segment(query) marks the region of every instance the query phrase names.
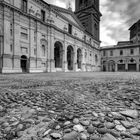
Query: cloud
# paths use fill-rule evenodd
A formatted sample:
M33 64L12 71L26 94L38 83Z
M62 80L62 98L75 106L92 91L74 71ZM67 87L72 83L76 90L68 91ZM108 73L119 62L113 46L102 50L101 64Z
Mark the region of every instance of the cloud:
M139 0L130 0L132 1L124 0L101 0L101 6L100 8L103 15L101 21L101 38L102 44L100 45L111 45L115 43L116 45L117 41L129 40L129 27L139 19L140 11L140 5Z
M116 44L119 41L125 41L129 40L129 27L138 20L139 20L140 10L140 4L139 0L100 0L100 9L103 16L102 15L101 22L100 36L101 42L102 40L101 46L112 45ZM75 9L75 0L45 0L47 2L64 8L68 7L68 5L69 1L71 2L73 10Z

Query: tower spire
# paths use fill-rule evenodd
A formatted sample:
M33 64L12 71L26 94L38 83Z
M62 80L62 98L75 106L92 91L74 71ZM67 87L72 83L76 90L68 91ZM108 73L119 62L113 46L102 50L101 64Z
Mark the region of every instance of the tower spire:
M68 2L68 10L72 11L72 5L70 0Z

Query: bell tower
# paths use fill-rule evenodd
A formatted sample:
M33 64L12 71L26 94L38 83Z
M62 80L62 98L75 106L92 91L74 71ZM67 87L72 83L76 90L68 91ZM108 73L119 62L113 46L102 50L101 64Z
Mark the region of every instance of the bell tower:
M99 35L100 31L100 17L102 16L99 9L99 0L75 0L75 4L76 10L75 8L75 13L80 21L81 21L82 25L85 27L86 31L90 34L98 41L101 39L99 39L100 33Z

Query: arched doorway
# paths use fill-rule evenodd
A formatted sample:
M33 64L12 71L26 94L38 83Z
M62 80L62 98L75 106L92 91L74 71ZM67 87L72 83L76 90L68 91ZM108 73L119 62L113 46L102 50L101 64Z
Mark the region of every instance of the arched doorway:
M68 46L67 49L67 60L68 66L68 70L73 70L73 63L74 55L74 51L72 46Z
M82 52L80 48L77 50L77 63L78 69L81 69L82 61Z
M106 61L103 61L103 70L105 73L106 69Z
M132 58L129 60L128 67L128 71L136 71L137 70L136 65L136 60Z
M108 71L113 72L115 71L115 62L112 60L108 62Z
M22 72L27 72L28 69L27 64L28 60L27 62L27 57L24 55L21 56L21 61L20 59L21 63L20 61Z
M57 41L54 46L54 56L55 64L55 68L62 68L63 54L63 47L61 43L62 42Z
M123 61L122 59L118 61L117 67L118 71L126 71L125 68L125 64L124 59Z

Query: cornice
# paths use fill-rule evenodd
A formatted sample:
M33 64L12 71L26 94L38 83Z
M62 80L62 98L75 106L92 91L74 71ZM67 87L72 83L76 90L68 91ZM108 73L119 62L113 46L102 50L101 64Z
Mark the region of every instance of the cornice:
M57 31L61 31L60 32L65 34L71 37L72 38L77 40L85 44L86 45L87 45L93 49L100 50L100 49L93 46L89 44L83 40L75 36L71 35L67 32L63 30L62 30L55 26L55 25L44 22L40 19L28 13L26 13L22 12L22 10L4 1L1 2L0 0L1 4L2 2L3 6L9 7L7 8L11 8L17 12L23 15L28 17L30 20L30 18L34 19L34 20L39 22L43 24L48 27L56 29ZM33 1L38 1L38 2L41 0L35 0ZM86 31L83 33L87 34ZM92 38L96 41L93 37Z

